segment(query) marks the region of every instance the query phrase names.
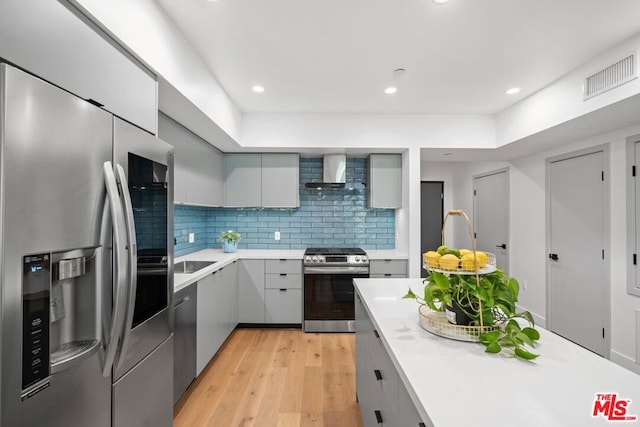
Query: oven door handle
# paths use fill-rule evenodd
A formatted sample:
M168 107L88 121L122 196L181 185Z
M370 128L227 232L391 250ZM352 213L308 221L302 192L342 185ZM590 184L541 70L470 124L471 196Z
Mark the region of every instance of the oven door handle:
M316 275L325 274L360 274L369 275L369 267L358 267L354 266L352 267L344 266L338 267L324 266L322 267L304 267L304 274L318 274Z

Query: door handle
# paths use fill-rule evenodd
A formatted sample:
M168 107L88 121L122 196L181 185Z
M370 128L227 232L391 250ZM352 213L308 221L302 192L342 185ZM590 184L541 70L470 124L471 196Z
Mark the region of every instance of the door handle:
M496 245L496 248L500 248L506 250L507 246L504 242L503 244L499 245Z
M558 254L552 253L550 253L549 256L550 259L554 261L558 261L559 259Z

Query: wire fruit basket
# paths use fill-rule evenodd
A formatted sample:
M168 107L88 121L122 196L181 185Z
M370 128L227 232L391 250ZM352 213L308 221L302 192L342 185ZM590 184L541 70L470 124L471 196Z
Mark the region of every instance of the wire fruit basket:
M445 313L441 311L435 311L423 304L419 308L420 327L436 335L455 340L471 342L478 342L481 334L499 329L499 324L489 325L484 324L482 312L482 302L478 299L479 313L479 325L459 325L451 322ZM473 258L465 263L461 262L456 265L436 264L437 260L425 258L423 260L423 267L429 272L434 271L450 275L475 275L477 287L480 287L480 275L492 273L497 270L495 254L485 252L487 259L479 259L476 250L476 244L471 223L467 215L461 210L450 210L444 218L441 234L441 245L445 243L445 230L447 219L451 216L462 216L466 221L468 228L471 242Z

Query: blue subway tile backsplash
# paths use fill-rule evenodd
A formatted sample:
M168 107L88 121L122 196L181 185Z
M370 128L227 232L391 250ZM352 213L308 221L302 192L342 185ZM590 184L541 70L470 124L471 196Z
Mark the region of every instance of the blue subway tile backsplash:
M259 209L213 208L176 205L174 213L176 243L174 256L180 256L210 247L219 247L217 239L221 232L232 229L239 232L242 237L238 248L261 249L303 249L309 247L361 247L365 249L393 249L395 245L395 209L367 209L366 204L366 189L360 188L354 190L340 189L306 189L304 182L322 182L322 158L300 158L300 207L296 209ZM349 158L347 162L347 182L366 182L365 159ZM195 243L188 243L189 232L195 234ZM274 231L280 231L280 241L274 240Z

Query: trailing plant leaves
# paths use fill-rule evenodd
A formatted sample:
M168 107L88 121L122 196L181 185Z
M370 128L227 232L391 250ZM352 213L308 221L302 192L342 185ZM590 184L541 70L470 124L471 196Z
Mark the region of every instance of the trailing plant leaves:
M489 353L500 353L502 350L501 346L496 342L491 342L487 347L485 351Z
M530 327L526 327L522 329L522 332L528 336L531 340L535 341L539 340L540 336L539 332L536 330Z
M516 356L523 359L528 360L532 360L538 357L539 355L530 352L518 347L516 347L514 351Z
M409 289L407 293L407 294L402 297L404 299L416 299L417 297L411 289Z
M520 332L516 334L516 338L522 342L532 347L534 346L534 344L530 337L526 334L522 332Z
M450 288L450 284L449 280L444 274L437 272L432 272L431 276L433 280L433 281L437 287L444 291L448 290Z

